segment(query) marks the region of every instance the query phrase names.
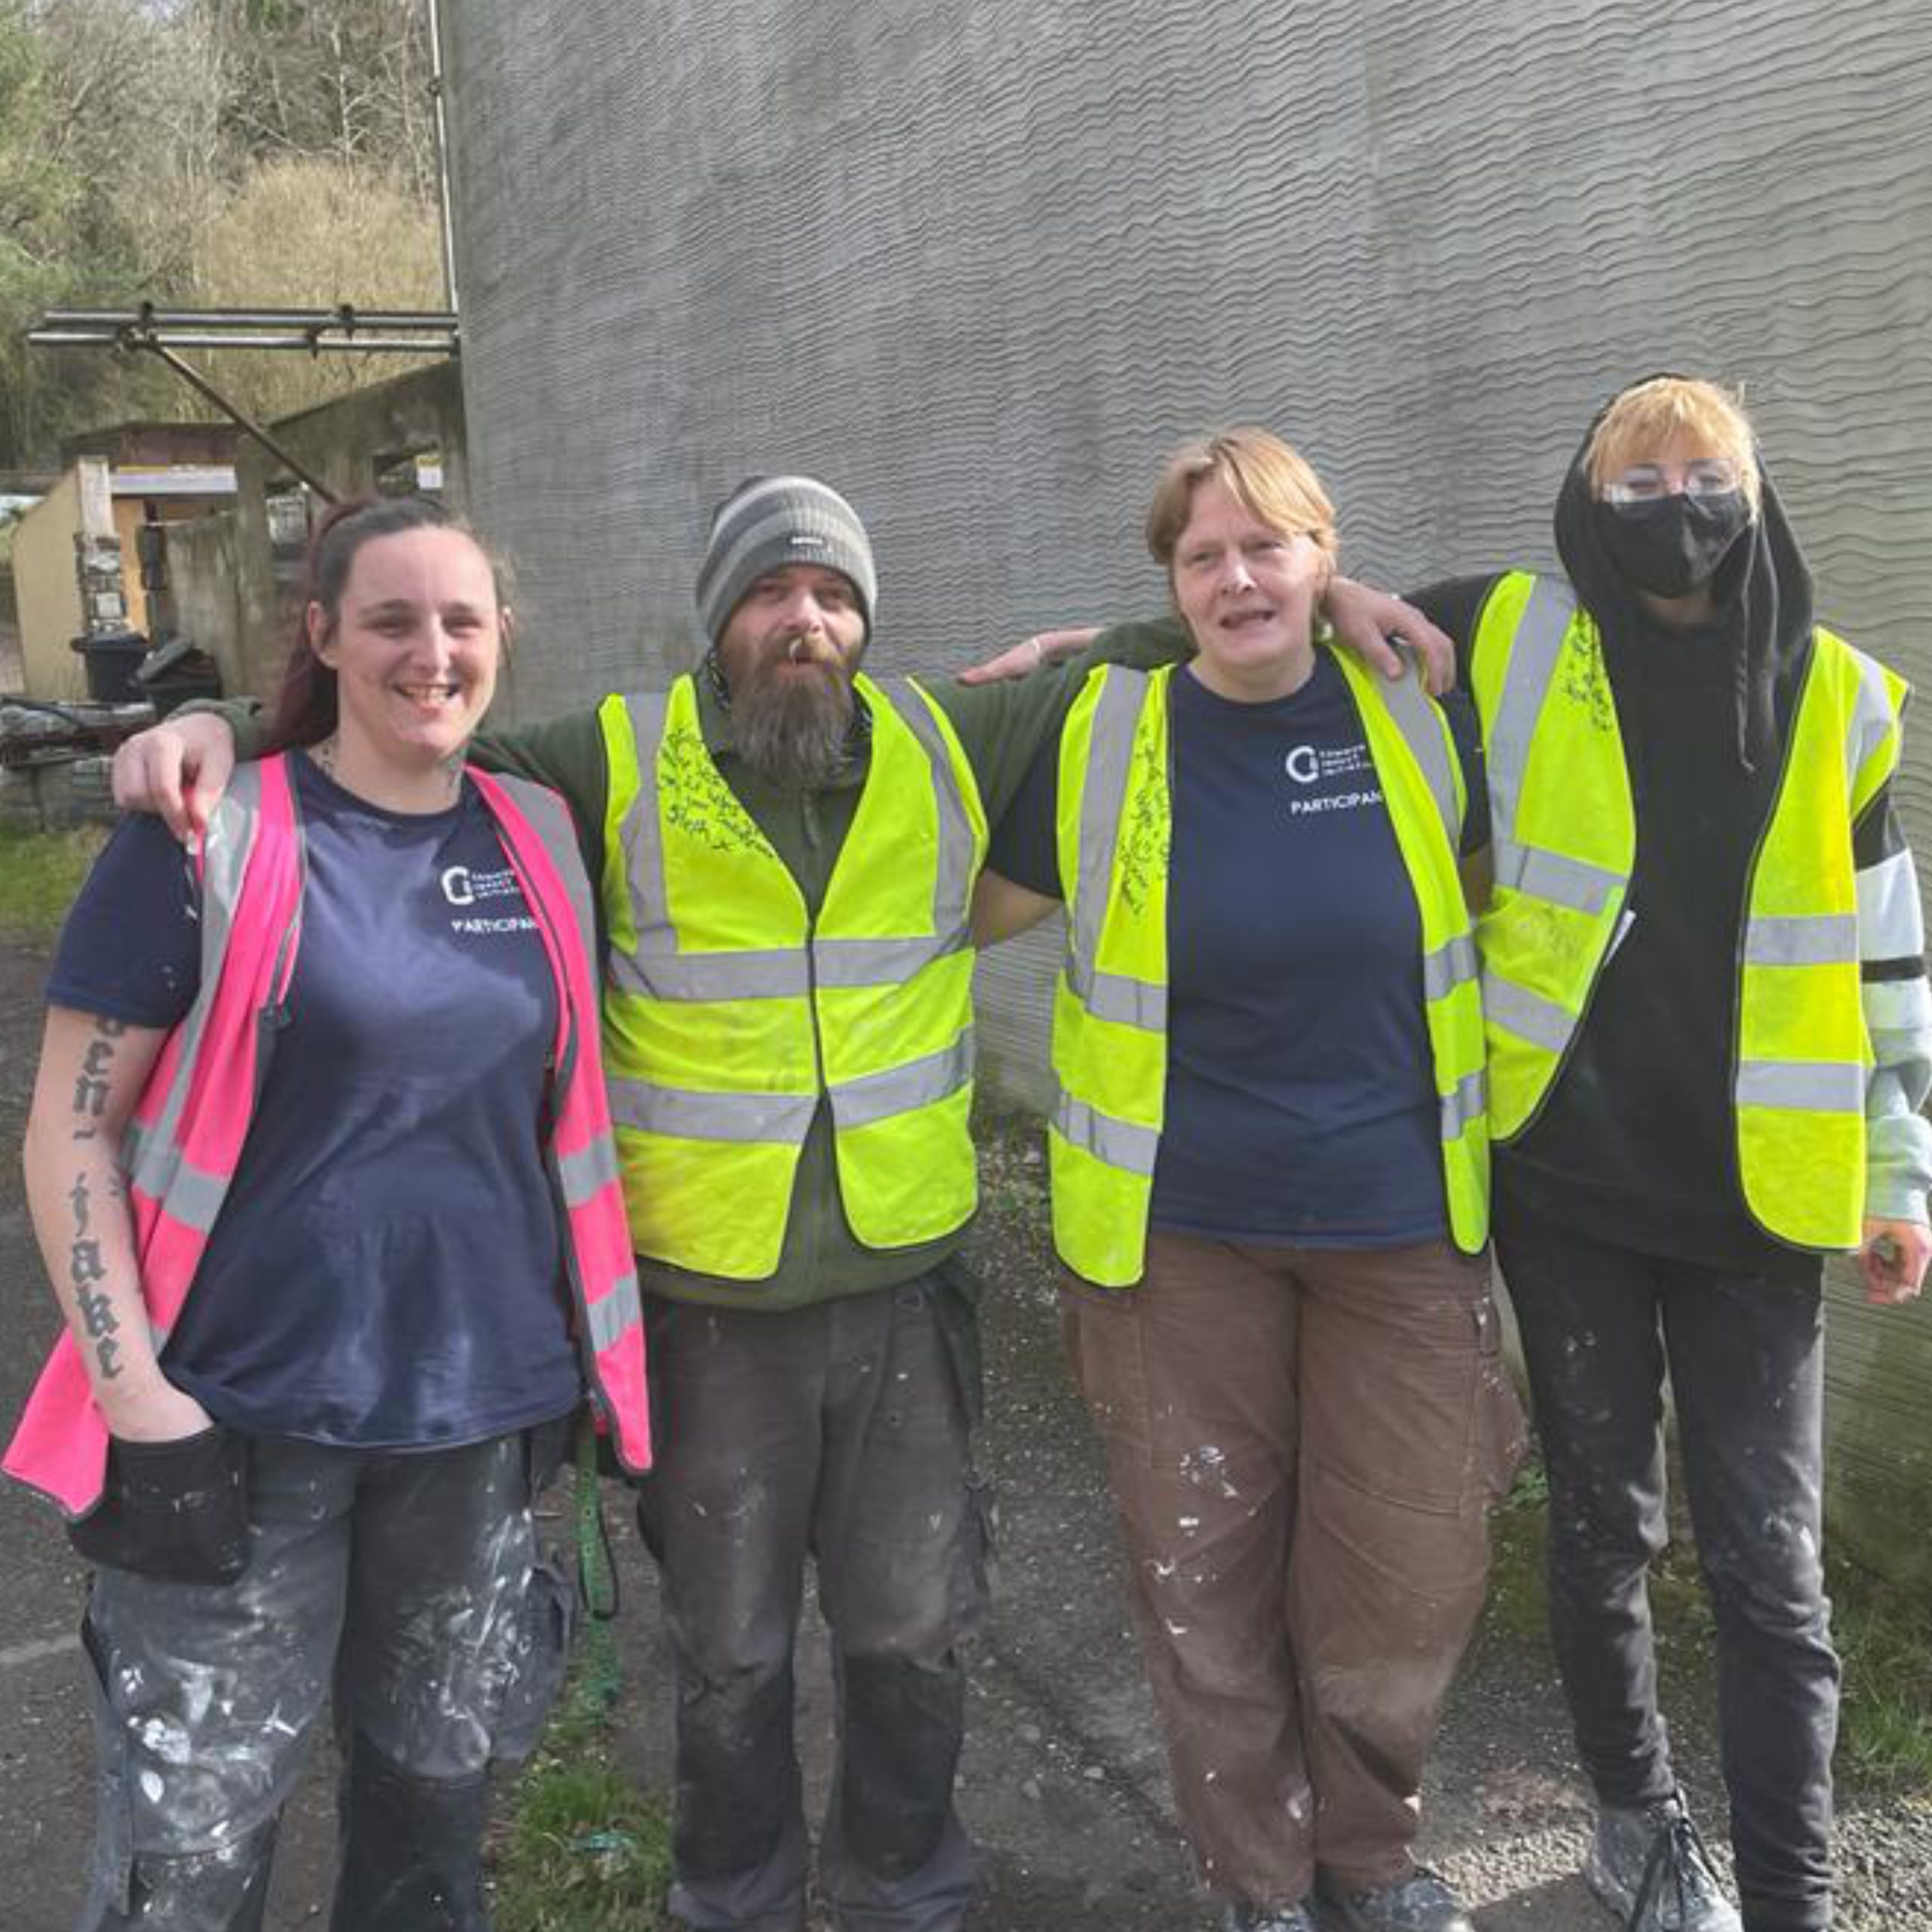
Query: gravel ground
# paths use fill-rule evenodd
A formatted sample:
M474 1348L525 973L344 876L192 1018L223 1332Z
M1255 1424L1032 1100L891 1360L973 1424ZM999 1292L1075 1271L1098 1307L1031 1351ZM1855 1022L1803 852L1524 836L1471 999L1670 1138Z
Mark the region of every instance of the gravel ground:
M998 1607L980 1655L961 1802L992 1853L975 1932L1205 1932L1213 1919L1192 1884L1167 1797L1164 1767L1117 1586L1118 1556L1097 1456L1061 1368L1040 1219L1040 1169L1018 1142L1001 1140L989 1160L989 1208L977 1243L986 1290L991 1403L985 1458L1001 1498ZM1577 1877L1589 1817L1543 1644L1494 1617L1472 1651L1435 1757L1426 1801L1423 1850L1461 1887L1484 1932L1608 1932ZM23 1495L0 1497L0 1927L8 1932L63 1932L72 1924L91 1816L87 1726L72 1632L82 1577L51 1522ZM1866 1801L1854 1792L1842 1806L1843 1932L1918 1932L1932 1925L1932 1802ZM0 1414L14 1412L54 1330L53 1308L33 1251L11 1155L0 1167ZM670 1716L652 1592L634 1536L620 1535L627 1595L618 1626L627 1661L623 1750L640 1776L663 1777ZM325 1910L331 1823L325 1767L318 1765L285 1828L269 1932L314 1927ZM0 941L0 1146L17 1145L37 1040L44 950ZM1709 1746L1709 1691L1688 1658L1673 1672L1681 1767L1714 1840L1721 1825ZM821 1641L814 1626L806 1639L800 1736L811 1742L813 1788L823 1793L827 1703Z

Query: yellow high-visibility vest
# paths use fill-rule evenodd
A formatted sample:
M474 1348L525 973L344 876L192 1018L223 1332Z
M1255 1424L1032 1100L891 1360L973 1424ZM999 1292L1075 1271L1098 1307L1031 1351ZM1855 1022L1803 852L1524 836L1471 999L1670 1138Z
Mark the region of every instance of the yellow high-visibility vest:
M1860 1001L1859 912L1851 838L1854 821L1897 767L1905 684L1822 627L1816 631L1770 819L1752 869L1740 943L1732 1097L1744 1205L1767 1233L1801 1247L1847 1249L1859 1244L1865 1183L1865 1094L1872 1054ZM1501 579L1487 603L1475 637L1472 682L1482 722L1491 801L1496 884L1477 927L1487 1028L1493 1131L1499 1143L1517 1138L1532 1122L1558 1076L1624 916L1635 853L1636 822L1625 752L1595 626L1565 581L1518 572Z
M932 1241L960 1227L977 1202L970 1128L973 1059L969 900L986 848L986 817L971 768L945 714L911 681L855 679L855 697L871 715L871 755L863 791L816 921L786 867L718 768L703 741L694 681L687 675L662 694L606 700L599 709L610 777L602 894L611 930L603 1011L605 1057L632 1236L639 1254L698 1272L750 1282L769 1278L780 1258L799 1153L821 1100L830 1104L841 1204L859 1242L881 1250Z
M1069 953L1055 992L1052 1059L1060 1091L1049 1134L1053 1229L1060 1256L1079 1275L1101 1286L1128 1287L1143 1275L1152 1180L1164 1116L1167 1071L1168 890L1172 813L1168 693L1171 665L1146 675L1109 666L1092 673L1066 719L1060 746L1057 838L1060 875L1066 891ZM1387 685L1336 654L1357 705L1421 922L1423 992L1439 1111L1445 1198L1457 1246L1475 1253L1487 1238L1488 1171L1482 1026L1474 943L1457 862L1465 799L1461 772L1445 721L1413 675Z

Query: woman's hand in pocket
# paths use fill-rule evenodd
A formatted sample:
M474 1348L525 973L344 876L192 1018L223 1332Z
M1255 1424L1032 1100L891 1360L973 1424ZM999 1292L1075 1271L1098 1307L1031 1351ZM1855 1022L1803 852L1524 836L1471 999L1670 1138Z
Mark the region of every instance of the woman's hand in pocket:
M185 1439L208 1430L213 1420L198 1400L165 1380L159 1378L139 1394L116 1402L103 1411L111 1434L119 1441L137 1443L162 1443Z

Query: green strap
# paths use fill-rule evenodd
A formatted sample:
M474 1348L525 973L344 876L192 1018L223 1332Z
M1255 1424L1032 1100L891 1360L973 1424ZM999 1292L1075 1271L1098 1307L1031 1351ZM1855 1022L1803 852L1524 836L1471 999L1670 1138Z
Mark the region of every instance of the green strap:
M570 1707L573 1715L601 1719L614 1706L620 1687L621 1670L612 1624L618 1608L618 1585L607 1524L603 1516L595 1426L587 1407L579 1421L574 1474L579 1596L586 1614L578 1624Z

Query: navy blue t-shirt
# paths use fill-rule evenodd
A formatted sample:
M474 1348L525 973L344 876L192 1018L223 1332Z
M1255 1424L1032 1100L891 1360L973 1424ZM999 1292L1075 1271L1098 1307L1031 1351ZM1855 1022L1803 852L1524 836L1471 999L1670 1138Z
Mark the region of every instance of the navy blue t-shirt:
M368 1448L438 1447L481 1440L564 1414L580 1399L583 1380L568 1324L558 1225L541 1155L548 1066L556 1020L555 990L540 935L479 796L468 786L455 807L433 814L396 814L357 799L297 754L289 761L304 826L309 869L300 946L288 1004L235 1178L162 1361L168 1375L223 1423L246 1432ZM48 989L49 1002L149 1027L172 1027L189 1009L200 982L197 890L184 856L157 819L125 820L111 838L69 917Z
M1208 691L1183 666L1170 679L1174 791L1168 894L1169 1032L1166 1112L1152 1189L1152 1225L1174 1232L1264 1244L1380 1247L1441 1238L1447 1231L1438 1111L1420 978L1420 921L1352 693L1331 655L1321 650L1309 681L1288 697L1257 703L1231 702ZM1043 751L993 840L990 866L1032 891L1063 897L1055 850L1057 746Z

